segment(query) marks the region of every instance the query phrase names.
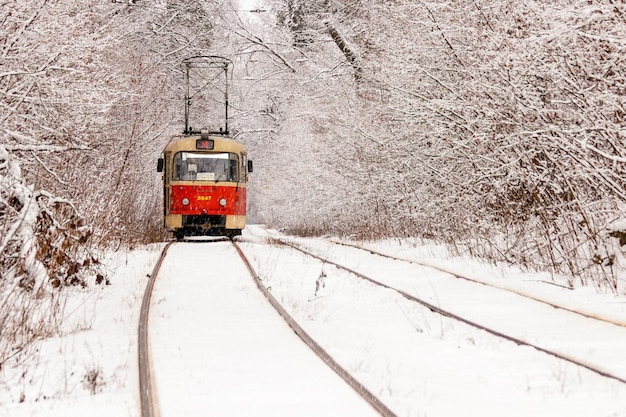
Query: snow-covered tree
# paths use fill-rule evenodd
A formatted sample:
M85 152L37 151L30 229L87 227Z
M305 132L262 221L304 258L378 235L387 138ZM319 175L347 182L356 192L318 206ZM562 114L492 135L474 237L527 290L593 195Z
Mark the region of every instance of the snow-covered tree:
M214 2L179 1L94 3L86 1L63 0L51 2L37 0L19 1L8 0L0 8L0 195L0 321L2 325L0 363L43 333L32 329L44 328L56 317L36 314L35 300L56 300L56 289L63 286L108 281L98 270L98 261L91 250L94 244L105 246L112 242L134 242L162 238L160 177L155 171L155 161L170 133L179 133L182 122L182 77L180 62L183 58L209 50L212 36Z
M260 100L271 96L274 134L262 145L272 169L258 171L257 180L267 177L269 193L254 197L271 213L266 220L293 229L375 236L418 234L469 248L474 253L595 280L616 290L616 269L621 252L608 226L624 215L624 109L623 96L624 6L613 2L559 1L536 3L469 1L334 1L302 2L287 0L270 3L279 18L260 30L272 39L272 45L282 45L281 56L294 65L289 80L276 89L270 80L265 91L259 84L271 76L256 79Z
M41 315L30 300L38 298L54 303L53 288L67 285L86 284L86 275L97 263L85 243L93 231L84 221L72 198L77 191L71 177L78 171L76 159L96 156L92 146L97 137L102 116L111 98L105 87L110 75L98 51L107 40L105 18L92 5L61 1L53 3L33 0L4 2L0 14L0 135L0 317L2 331L0 349L0 363L17 353L31 342L53 330L45 327L56 320L53 308Z

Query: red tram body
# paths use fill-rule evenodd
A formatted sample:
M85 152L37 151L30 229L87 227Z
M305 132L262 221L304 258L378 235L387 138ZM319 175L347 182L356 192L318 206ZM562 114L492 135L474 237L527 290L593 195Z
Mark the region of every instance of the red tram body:
M164 212L164 227L173 232L175 237L180 241L186 236L196 236L201 235L233 237L240 234L246 223L246 188L249 174L252 170L252 162L248 160L245 146L222 135L204 133L176 136L167 144L159 161L157 170L163 174Z

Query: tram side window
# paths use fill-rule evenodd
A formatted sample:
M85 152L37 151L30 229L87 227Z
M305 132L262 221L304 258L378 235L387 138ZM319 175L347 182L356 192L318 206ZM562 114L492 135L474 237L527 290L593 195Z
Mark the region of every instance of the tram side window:
M183 161L183 152L177 152L174 157L174 168L172 171L172 180L187 180L191 179L191 175L189 172L189 161L185 158Z
M229 158L230 168L230 180L233 181L238 181L238 158L236 154L230 154L230 160Z

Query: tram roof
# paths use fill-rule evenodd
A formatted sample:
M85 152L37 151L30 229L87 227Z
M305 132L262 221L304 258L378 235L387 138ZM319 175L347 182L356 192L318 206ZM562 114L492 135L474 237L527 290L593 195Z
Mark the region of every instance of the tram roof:
M220 135L214 135L210 134L204 136L200 134L193 134L191 135L179 135L173 136L165 147L164 152L192 151L199 150L201 151L224 152L246 153L246 149L244 145L235 141L231 138ZM199 140L206 140L213 141L213 145L211 149L199 148L197 144Z

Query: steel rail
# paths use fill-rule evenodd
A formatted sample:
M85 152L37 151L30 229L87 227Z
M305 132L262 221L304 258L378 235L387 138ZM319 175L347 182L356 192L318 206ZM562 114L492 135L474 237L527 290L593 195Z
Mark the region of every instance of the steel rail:
M367 252L374 255L389 259L408 263L436 270L450 275L456 278L508 292L545 304L549 306L576 314L586 318L595 320L622 327L626 327L626 321L621 321L605 318L593 313L585 312L573 309L526 293L521 291L496 285L450 271L444 268L429 264L417 261L386 254L375 250L344 242L329 240L333 244L344 246Z
M289 314L263 284L260 278L243 252L237 243L233 241L232 243L247 267L256 285L273 307L300 338L310 348L338 375L347 383L365 400L384 417L397 417L397 415L378 399L373 393L368 390L347 371L302 328Z
M412 295L406 292L380 282L361 273L313 253L303 248L296 244L272 236L271 240L292 248L323 262L350 273L373 284L393 291L401 295L405 298L424 306L433 312L486 332L495 336L512 342L522 346L527 346L541 352L586 369L597 374L620 382L626 384L626 379L612 374L609 372L595 367L570 356L550 350L534 344L503 333L485 326L462 317Z
M148 329L148 321L150 302L157 276L168 250L174 242L172 241L167 244L163 249L159 258L151 274L143 296L138 328L139 389L140 393L141 417L160 417L156 394L152 379L152 366L151 362Z
M158 406L157 395L152 378L152 366L150 352L148 329L148 323L150 303L155 283L160 269L167 252L172 245L178 242L173 240L168 242L163 249L151 274L143 296L138 327L138 352L140 403L141 409L141 417L160 417L160 412ZM202 243L221 242L229 239L226 238L222 239L185 240L186 243Z

